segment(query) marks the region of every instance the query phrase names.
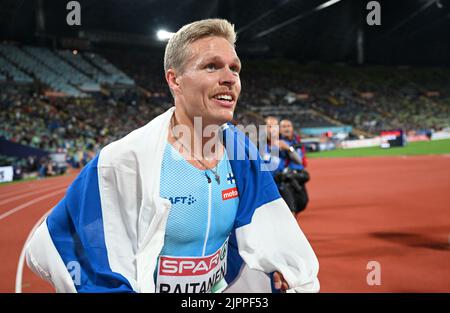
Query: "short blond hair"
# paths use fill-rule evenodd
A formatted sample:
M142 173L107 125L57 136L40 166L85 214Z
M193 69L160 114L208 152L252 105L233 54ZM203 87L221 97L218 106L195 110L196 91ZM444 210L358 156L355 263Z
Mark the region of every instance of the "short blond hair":
M184 70L184 66L190 55L189 45L193 42L204 37L215 36L222 37L228 41L234 48L236 40L236 35L233 24L224 19L206 19L187 24L180 29L171 37L166 46L164 60L164 68L165 74L171 68L182 74Z

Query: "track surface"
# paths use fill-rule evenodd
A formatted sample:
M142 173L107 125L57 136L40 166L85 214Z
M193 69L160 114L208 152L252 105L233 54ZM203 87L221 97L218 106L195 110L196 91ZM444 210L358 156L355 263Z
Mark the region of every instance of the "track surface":
M450 156L434 156L358 158L334 159L310 159L309 168L312 179L308 186L311 201L309 207L297 219L319 257L321 292L450 292ZM0 269L0 292L14 292L17 264L21 250L30 230L41 217L59 201L65 189L75 177L75 173L67 176L9 185L0 187L0 255L2 265ZM52 292L53 288L38 278L25 266L23 274L23 292ZM366 267L371 260L380 264L381 285L370 286L365 279L371 270Z

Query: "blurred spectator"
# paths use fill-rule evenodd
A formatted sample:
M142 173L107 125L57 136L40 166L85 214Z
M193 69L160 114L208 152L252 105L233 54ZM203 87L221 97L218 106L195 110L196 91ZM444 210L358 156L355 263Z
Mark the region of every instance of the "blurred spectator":
M450 126L450 88L448 82L450 70L431 68L404 69L376 66L358 67L316 64L303 65L285 60L249 60L244 62L241 78L246 91L241 94L236 111L236 120L245 125L255 121L260 125L262 117L273 116L277 119L290 119L293 128L350 125L356 130L375 135L385 129L398 129L424 131L430 137L432 130ZM64 151L71 166L81 168L106 144L122 137L136 128L143 125L173 104L164 79L162 64L149 61L147 53L111 53L105 56L137 82L139 86L122 89L104 88L102 93L94 94L89 98L49 98L40 93L44 86L37 85L23 86L3 83L0 87L0 135L11 141L53 152ZM23 172L44 171L36 158L30 158L21 166ZM283 154L287 147L274 138L273 148Z

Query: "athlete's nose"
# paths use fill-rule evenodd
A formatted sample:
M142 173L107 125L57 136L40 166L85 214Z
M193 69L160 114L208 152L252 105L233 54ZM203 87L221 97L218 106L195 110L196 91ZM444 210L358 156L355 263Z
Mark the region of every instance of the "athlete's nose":
M224 67L221 72L220 78L220 82L218 82L222 85L232 86L236 84L238 82L239 78L238 74L234 71L232 70L228 67Z

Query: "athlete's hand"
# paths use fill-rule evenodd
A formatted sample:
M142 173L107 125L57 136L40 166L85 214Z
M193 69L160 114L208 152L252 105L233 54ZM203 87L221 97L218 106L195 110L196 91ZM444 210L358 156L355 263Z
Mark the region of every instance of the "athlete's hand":
M285 291L289 289L289 286L287 282L284 278L282 274L279 272L274 272L274 277L273 275L274 281L274 285L275 289L280 290L280 288L282 292L287 292Z

